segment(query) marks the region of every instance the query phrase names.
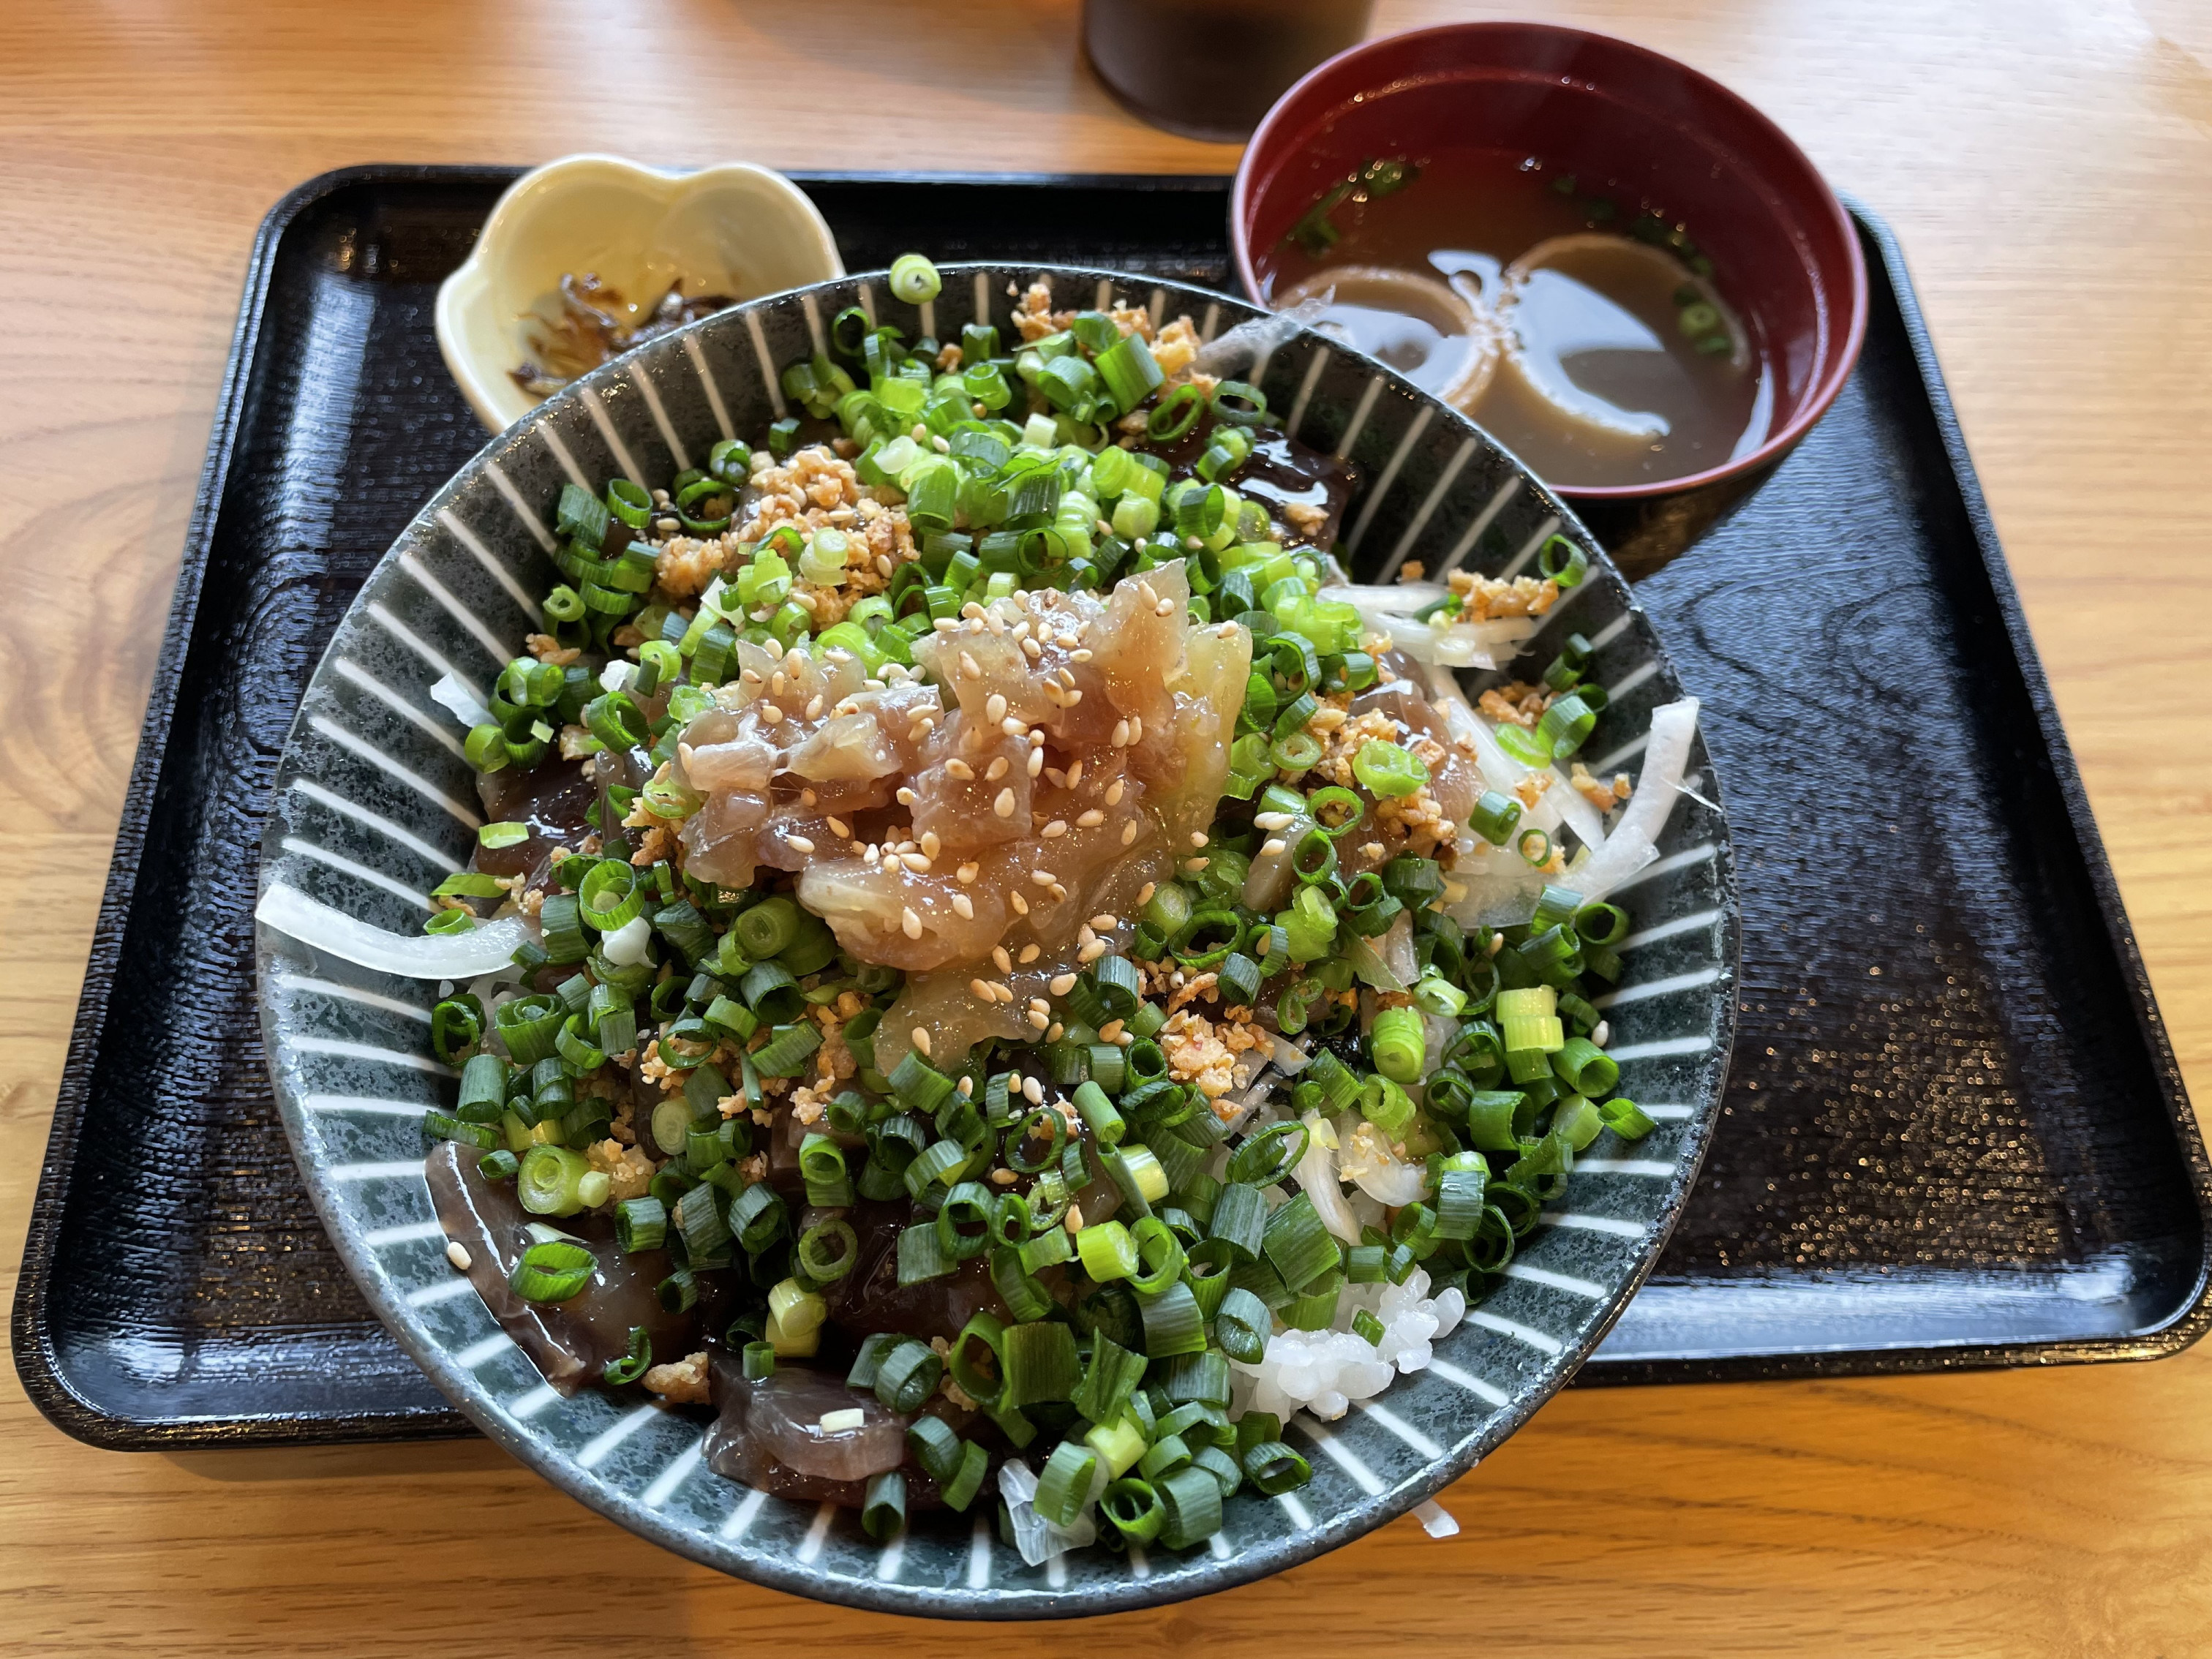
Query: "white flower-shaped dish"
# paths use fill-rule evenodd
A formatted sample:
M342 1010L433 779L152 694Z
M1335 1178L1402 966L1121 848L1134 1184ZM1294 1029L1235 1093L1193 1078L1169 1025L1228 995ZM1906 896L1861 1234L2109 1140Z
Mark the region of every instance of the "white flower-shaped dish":
M476 413L495 433L514 423L539 403L510 374L530 356L522 319L570 273L592 272L632 301L655 298L680 279L687 294L714 293L746 301L841 276L845 270L830 228L809 198L780 173L747 163L726 163L690 173L656 169L612 156L586 155L559 159L524 175L501 198L469 258L442 283L436 305L435 331L444 360Z

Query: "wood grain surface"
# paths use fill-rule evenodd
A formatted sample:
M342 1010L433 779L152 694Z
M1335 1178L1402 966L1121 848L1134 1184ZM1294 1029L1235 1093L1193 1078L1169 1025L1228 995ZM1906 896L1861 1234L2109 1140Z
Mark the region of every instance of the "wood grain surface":
M1077 64L1073 0L916 6L680 0L382 0L366 5L143 0L52 6L0 7L0 815L16 878L0 948L0 1258L14 1267L254 226L287 187L331 166L374 160L532 162L586 148L678 164L741 157L787 167L1224 171L1236 155L1133 125ZM2198 1100L2212 1100L2212 724L2196 680L2212 653L2212 9L2202 0L1621 0L1545 9L1549 17L1621 33L1693 63L1757 101L1899 231L2185 1073ZM2156 1364L1874 1381L1569 1392L1446 1498L1463 1531L1433 1543L1409 1519L1279 1579L1170 1610L1036 1636L1158 1651L1354 1652L1386 1642L1447 1652L2176 1655L2212 1651L2212 1346ZM1021 1635L852 1614L730 1582L639 1542L479 1444L163 1456L92 1451L40 1419L10 1373L0 1378L0 1647L9 1653L301 1654L698 1652L891 1645L920 1659ZM1384 0L1377 29L1484 14L1484 8Z

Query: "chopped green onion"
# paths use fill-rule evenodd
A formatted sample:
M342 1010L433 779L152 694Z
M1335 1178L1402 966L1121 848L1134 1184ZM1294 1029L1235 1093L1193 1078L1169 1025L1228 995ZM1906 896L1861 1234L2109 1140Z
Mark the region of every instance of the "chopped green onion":
M880 1541L889 1539L902 1531L906 1521L907 1485L904 1474L896 1469L872 1475L865 1490L861 1515L862 1528L870 1538Z
M1401 1006L1382 1010L1375 1015L1369 1039L1373 1062L1384 1077L1400 1084L1413 1084L1421 1079L1427 1041L1425 1021L1419 1007Z
M1038 1516L1060 1528L1072 1526L1087 1499L1099 1462L1097 1453L1077 1442L1065 1441L1055 1448L1042 1473L1032 1503Z
M514 1293L531 1303L547 1304L562 1302L580 1293L591 1281L598 1260L587 1246L571 1239L559 1238L535 1242L525 1249L508 1277Z
M1425 787L1429 781L1428 769L1417 754L1377 738L1366 741L1353 760L1353 771L1360 784L1379 798L1408 797Z
M903 302L918 305L934 299L942 289L941 279L933 262L917 253L907 253L894 260L888 274L888 284L893 295Z
M1219 1529L1222 1519L1222 1493L1215 1476L1202 1469L1188 1467L1168 1475L1155 1486L1166 1517L1158 1537L1170 1548L1184 1549L1197 1546Z
M642 1327L632 1326L629 1330L628 1349L623 1356L608 1361L602 1368L602 1378L609 1386L622 1387L637 1382L652 1365L652 1345L649 1333Z
M1643 1139L1656 1128L1656 1123L1635 1103L1625 1097L1618 1097L1601 1103L1597 1109L1605 1126L1624 1139L1634 1140Z
M1104 1282L1128 1278L1137 1272L1140 1261L1136 1244L1128 1230L1117 1221L1109 1220L1086 1226L1076 1236L1077 1249L1085 1273L1095 1281Z

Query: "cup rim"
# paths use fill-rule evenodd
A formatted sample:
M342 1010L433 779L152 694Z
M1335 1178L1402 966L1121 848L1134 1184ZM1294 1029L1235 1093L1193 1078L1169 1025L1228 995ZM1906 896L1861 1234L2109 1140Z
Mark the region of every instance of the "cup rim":
M1686 78L1703 94L1735 107L1766 136L1785 157L1800 165L1818 193L1813 204L1837 233L1845 253L1844 320L1820 375L1787 422L1747 454L1694 473L1642 483L1586 486L1551 483L1558 495L1574 501L1628 501L1669 496L1744 477L1776 463L1796 446L1833 404L1857 362L1867 331L1870 300L1866 264L1857 230L1835 191L1798 144L1764 112L1717 80L1668 55L1620 36L1526 19L1500 19L1434 25L1364 40L1316 65L1280 95L1253 131L1233 177L1229 214L1232 265L1254 303L1263 305L1249 232L1258 161L1285 137L1291 107L1314 88L1352 62L1382 48L1423 41L1540 34L1567 43L1589 42L1644 57Z

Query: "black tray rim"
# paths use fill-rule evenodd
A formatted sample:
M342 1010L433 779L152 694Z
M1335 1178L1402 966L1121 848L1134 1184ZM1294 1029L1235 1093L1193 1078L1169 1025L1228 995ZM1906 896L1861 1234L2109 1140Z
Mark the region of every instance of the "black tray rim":
M238 315L108 873L27 1231L23 1265L11 1313L11 1354L28 1399L50 1422L75 1438L106 1450L158 1450L231 1445L305 1445L457 1437L471 1432L466 1419L448 1406L355 1415L296 1413L135 1419L105 1411L73 1387L49 1324L52 1278L89 1097L91 1076L137 882L215 529L239 438L274 268L284 236L313 206L354 185L498 185L526 170L514 165L364 162L318 173L287 191L264 215L251 246ZM2105 922L2205 1230L2196 1284L2185 1304L2159 1327L2124 1335L2014 1343L1815 1349L1793 1353L1590 1363L1574 1381L1596 1386L1900 1374L2139 1360L2176 1354L2212 1330L2212 1169L2148 976L1957 417L1897 235L1884 218L1847 193L1845 210L1878 249L1991 592L2007 631L2086 872ZM1224 174L864 170L792 172L794 183L908 183L922 185L1118 185L1191 192L1218 191Z

